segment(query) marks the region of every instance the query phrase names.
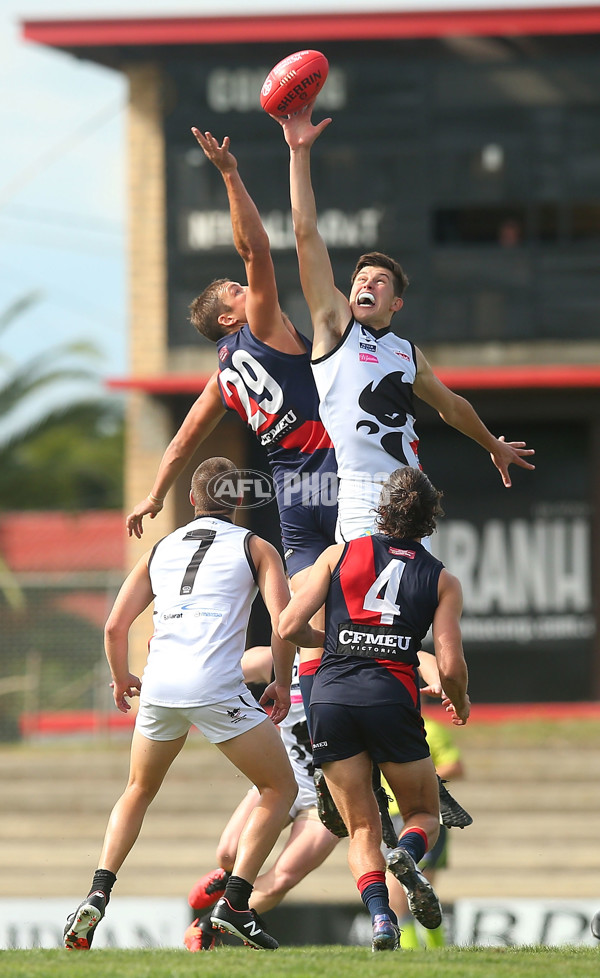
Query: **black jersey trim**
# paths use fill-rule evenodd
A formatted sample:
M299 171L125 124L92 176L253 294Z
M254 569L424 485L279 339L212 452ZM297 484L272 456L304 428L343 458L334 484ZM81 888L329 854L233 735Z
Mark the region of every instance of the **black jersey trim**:
M360 322L359 320L354 320L360 327L368 332L375 339L380 338L384 336L393 331L391 325L380 329Z
M344 344L350 334L355 321L353 316L350 321L344 332L334 347L327 353L322 356L315 359L311 359L311 364L317 364L325 361L338 351Z
M258 587L258 578L256 566L252 557L250 549L250 540L257 535L250 530L244 538L244 551L254 580Z

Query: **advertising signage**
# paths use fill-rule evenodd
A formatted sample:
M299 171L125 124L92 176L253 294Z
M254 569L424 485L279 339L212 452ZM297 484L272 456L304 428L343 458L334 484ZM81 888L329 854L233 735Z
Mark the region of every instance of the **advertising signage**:
M461 581L464 603L462 626L464 645L470 671L473 701L571 701L590 697L590 672L596 626L592 582L592 519L590 499L590 446L586 425L511 422L506 430L507 438L522 439L536 449L535 473L512 468L513 487L506 489L482 450L457 434L435 428L422 430L421 462L436 485L444 491L443 505L446 515L432 541L433 551Z

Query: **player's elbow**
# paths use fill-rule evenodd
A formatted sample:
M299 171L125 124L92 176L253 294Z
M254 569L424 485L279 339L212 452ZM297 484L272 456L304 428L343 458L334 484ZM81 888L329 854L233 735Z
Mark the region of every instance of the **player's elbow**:
M277 625L277 631L280 637L284 640L292 643L296 642L295 636L298 631L299 625L297 618L294 614L289 614L288 610L284 609L280 616Z

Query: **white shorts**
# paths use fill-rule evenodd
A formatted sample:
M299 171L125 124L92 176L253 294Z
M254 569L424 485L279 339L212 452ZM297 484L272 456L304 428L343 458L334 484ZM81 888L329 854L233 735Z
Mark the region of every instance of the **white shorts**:
M191 726L195 726L206 738L210 743L217 744L230 740L254 728L268 718L266 713L249 692L247 694L234 696L230 700L211 705L182 707L161 706L141 701L136 720L136 729L148 739L158 741L171 741L187 734Z
M380 497L383 483L346 478L340 478L338 493L338 516L336 528L336 542L342 543L377 532L375 523L376 511Z
M290 817L293 822L300 812L317 806L317 797L313 777L309 775L305 768L300 765L294 763L293 757L288 755L291 763L295 779L298 786L298 793L290 812Z
M345 543L358 538L374 534L378 532L376 524L376 509L379 504L383 483L349 479L340 479L338 495L338 517L336 527L336 543ZM431 553L431 537L423 537L420 542L427 551Z

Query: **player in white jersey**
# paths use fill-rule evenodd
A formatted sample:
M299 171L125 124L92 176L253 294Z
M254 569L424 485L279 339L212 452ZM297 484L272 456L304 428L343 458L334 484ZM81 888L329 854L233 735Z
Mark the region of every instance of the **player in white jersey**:
M314 331L312 363L321 403L321 415L335 448L340 481L339 504L339 528L341 541L355 538L373 529L374 513L383 481L400 465L418 465L418 442L413 429L412 391L437 411L443 420L480 444L489 453L506 487L510 487L509 465L516 464L529 470L535 467L524 457L534 454L523 442L506 442L490 433L468 401L447 388L434 374L422 351L391 333L390 325L394 314L402 308L407 278L398 262L376 251L360 257L353 274L349 299L336 288L327 248L318 230L316 204L311 181L310 152L315 141L332 120L327 118L315 126L311 123L312 104L305 109L280 121L290 150L290 186L292 214L302 288L310 310Z
M129 782L110 816L100 860L87 897L69 917L63 934L66 949L88 950L109 900L116 875L138 837L148 806L157 793L170 766L182 748L193 724L256 786L260 796L241 833L235 864L224 894L211 913L212 923L256 948L270 950L278 946L248 905L254 882L285 823L298 790L283 744L274 724L283 721L289 709L294 647L278 637L277 620L290 595L280 556L272 545L232 522L239 499L237 471L229 459L215 458L202 462L193 475L190 497L196 519L163 539L137 563L120 590L105 628L105 648L112 676L115 705L123 712L130 710L129 696L141 696L132 742ZM264 695L275 702L270 719L243 683L241 664L251 604L259 589L271 618L274 678ZM132 623L154 600L154 632L142 681L128 670L128 634Z
M249 905L259 914L263 914L281 902L288 892L311 872L323 863L340 840L322 824L318 815L311 746L298 678L299 655L294 661L290 710L279 726L281 737L292 767L299 792L288 816L289 834L277 858L270 868L257 877ZM211 924L208 910L223 892L235 862L241 831L258 800L257 790L253 787L247 793L231 816L219 840L216 855L219 868L206 874L194 884L187 899L194 912L204 911L204 916L198 916L187 929L184 938L184 945L192 952L212 950L219 935ZM264 684L271 681L272 659L270 647L255 647L244 654L242 665L246 682Z

